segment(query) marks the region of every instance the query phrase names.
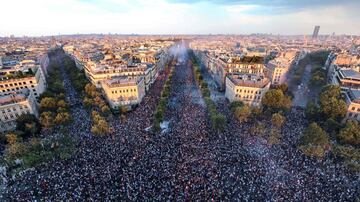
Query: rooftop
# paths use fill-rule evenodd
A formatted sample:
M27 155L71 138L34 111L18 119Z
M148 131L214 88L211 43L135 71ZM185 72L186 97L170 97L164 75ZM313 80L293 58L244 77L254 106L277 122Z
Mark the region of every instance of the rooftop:
M343 69L339 71L341 72L340 73L345 77L343 78L356 79L360 79L360 73L354 70L350 69Z
M230 74L227 76L231 81L231 82L238 86L253 87L259 88L263 88L267 86L270 82L270 80L263 75L251 74L233 73L234 74Z
M138 84L142 79L142 77L134 78L129 77L125 76L120 76L122 77L113 77L110 79L103 81L103 84L107 85L110 88L119 87L134 86Z

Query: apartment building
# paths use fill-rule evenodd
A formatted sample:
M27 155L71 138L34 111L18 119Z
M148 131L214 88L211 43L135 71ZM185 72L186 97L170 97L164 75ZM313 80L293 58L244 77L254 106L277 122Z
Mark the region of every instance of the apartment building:
M267 77L271 80L273 86L274 85L279 85L285 83L287 79L287 75L289 71L292 64L296 63L296 59L298 55L297 51L288 51L281 53L274 59L269 61L266 65L266 73Z
M340 67L336 65L335 65L330 74L330 82L331 84L340 86L343 90L350 88L356 89L360 89L360 72L356 69L344 67Z
M27 70L21 71L12 71L10 68L8 72L6 69L6 74L2 76L0 76L0 95L6 95L10 94L14 92L19 92L23 90L24 89L28 89L33 92L34 95L37 100L41 94L46 90L46 82L44 74L42 70L42 68L37 67L36 69L35 67L35 72ZM5 70L1 68L0 72L5 72L1 70Z
M264 76L266 75L256 74L236 73L232 73L227 75L226 79L226 83L225 96L230 102L237 101L241 101L250 105L251 106L260 106L262 98L269 89L271 83L269 79Z
M105 80L101 82L102 91L107 101L112 109L119 109L120 106L127 106L130 110L131 106L139 104L142 100L145 95L145 90L144 77L138 77L134 78L124 76L126 77L114 77L110 79Z
M30 90L26 89L23 90L18 92L0 96L0 132L6 132L4 131L14 130L16 127L16 120L20 115L25 114L34 114L38 118L38 114L36 100L34 95Z
M345 119L354 119L360 121L360 90L358 89L347 89L344 93L346 102L348 107L347 109L347 113Z

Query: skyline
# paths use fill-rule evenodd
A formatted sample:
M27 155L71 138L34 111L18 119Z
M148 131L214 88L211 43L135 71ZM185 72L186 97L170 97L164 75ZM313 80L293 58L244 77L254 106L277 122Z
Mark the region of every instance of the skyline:
M9 19L0 21L0 37L13 35L18 36L36 36L82 34L158 34L163 35L190 34L246 34L259 33L289 35L311 35L315 25L321 26L320 35L335 33L339 34L360 35L360 14L355 11L360 6L360 2L353 0L346 0L340 3L333 0L328 1L318 0L314 1L306 0L301 2L278 0L268 1L258 0L254 1L240 0L212 0L208 1L200 0L191 1L187 0L69 0L61 1L57 0L49 2L44 0L25 1L19 0L2 2L3 8L16 8L16 15L13 9L4 9L0 14L1 19Z

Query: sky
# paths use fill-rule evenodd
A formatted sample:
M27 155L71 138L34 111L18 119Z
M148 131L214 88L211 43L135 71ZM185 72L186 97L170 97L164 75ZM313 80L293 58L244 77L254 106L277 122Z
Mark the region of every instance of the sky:
M360 35L360 0L223 0L0 0L0 36L7 36L11 35L20 36L39 36L65 34L113 33L126 34L242 34L261 33L289 35L297 35L312 34L315 25L321 25L320 34L328 34L332 33Z

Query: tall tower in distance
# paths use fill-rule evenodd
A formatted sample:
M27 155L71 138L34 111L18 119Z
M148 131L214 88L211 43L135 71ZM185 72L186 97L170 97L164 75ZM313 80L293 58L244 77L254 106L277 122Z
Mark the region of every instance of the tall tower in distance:
M317 39L319 33L320 27L321 26L316 25L318 26L315 26L314 31L312 37L313 39Z

